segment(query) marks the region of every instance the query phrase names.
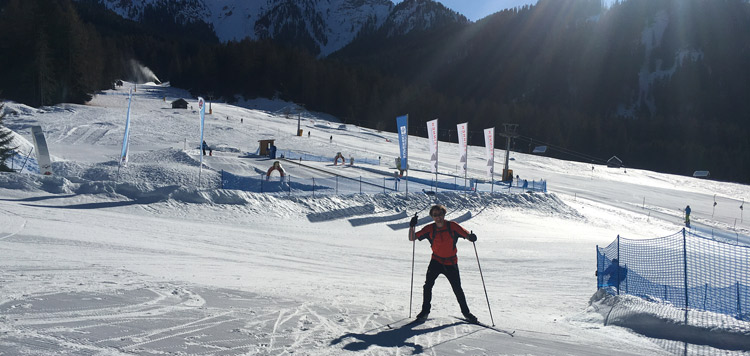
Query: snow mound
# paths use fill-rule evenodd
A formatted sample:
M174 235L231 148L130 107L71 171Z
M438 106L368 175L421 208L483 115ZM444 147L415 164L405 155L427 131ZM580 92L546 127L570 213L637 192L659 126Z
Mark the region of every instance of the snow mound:
M20 116L22 115L27 116L31 116L42 111L35 108L23 104L7 101L2 103L3 105L3 109L2 113L6 115L13 116Z
M746 350L748 340L750 340L750 323L739 320L726 315L707 312L690 310L687 316L689 323L685 323L685 310L666 303L649 301L632 295L610 295L602 288L591 297L587 312L600 315L604 325L614 325L627 328L645 336L657 339L685 342L713 350L715 348L726 350Z

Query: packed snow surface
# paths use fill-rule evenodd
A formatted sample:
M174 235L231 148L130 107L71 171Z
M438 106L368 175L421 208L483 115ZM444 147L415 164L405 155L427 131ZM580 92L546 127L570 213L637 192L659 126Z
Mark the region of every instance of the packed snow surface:
M274 139L278 149L331 158L326 162L281 162L289 175L299 180L330 178L392 179L399 147L396 134L341 124L325 114L298 111L293 104L259 99L242 102L242 107L211 102L207 111L204 137L213 153L200 159L198 101L186 92L166 85L138 85L132 100L129 166L118 167L131 82L99 94L88 104L35 108L5 102L5 125L15 132L19 155L11 163L20 173L0 173L0 355L347 355L496 355L500 354L575 355L747 354L750 344L750 325L730 317L711 314L689 329L680 325L681 310L627 296L612 297L596 291L596 246L606 246L617 237L652 238L673 234L682 228L682 210L690 204L694 226L735 244L747 244L748 226L739 207L750 197L748 186L631 169L616 169L511 152L510 168L522 179L547 181L548 193L531 193L499 187L493 192L464 193L438 190L433 196L418 190L361 194L266 193L221 189L221 171L258 178L274 161L257 155L259 139ZM434 289L432 314L425 323L408 323L420 309L424 276L431 254L428 242L408 242L408 219L417 212L420 226L431 221L427 212L434 202L448 206L448 217L479 236L475 245L461 238L457 246L463 287L473 314L500 331L464 323L447 279L439 277ZM427 139L409 137L409 177L431 179ZM39 176L32 149L31 126L43 127L52 157L54 176ZM455 179L459 156L456 143L440 142L440 179ZM485 179L484 147L469 147L469 178ZM335 153L381 162L377 164L333 165ZM190 102L188 109L172 109L171 102L181 97ZM505 151L495 151L497 172L501 171ZM414 126L432 118L411 118ZM296 136L298 121L305 134Z

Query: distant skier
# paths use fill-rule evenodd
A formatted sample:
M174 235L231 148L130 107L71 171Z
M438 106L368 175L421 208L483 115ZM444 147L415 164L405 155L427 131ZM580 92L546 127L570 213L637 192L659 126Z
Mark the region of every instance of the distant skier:
M457 251L456 246L459 236L473 242L477 239L476 235L467 231L457 223L445 220L446 208L441 205L433 205L430 210L430 215L433 219L434 223L424 226L419 232L415 233L417 219L416 214L410 221L409 237L410 241L427 239L430 243L433 252L432 257L426 273L426 278L423 290L423 302L421 310L416 319L425 319L429 315L431 307L432 291L435 281L440 274L444 274L450 283L463 315L468 322L477 323L477 318L470 311L461 284L459 270L457 263Z
M202 144L202 152L205 157L206 153L206 149L207 150L211 151L210 147L207 144L205 140L204 140Z
M685 226L689 228L690 228L690 219L691 209L689 205L687 205L687 207L685 209Z
M329 142L332 143L332 134L329 139Z

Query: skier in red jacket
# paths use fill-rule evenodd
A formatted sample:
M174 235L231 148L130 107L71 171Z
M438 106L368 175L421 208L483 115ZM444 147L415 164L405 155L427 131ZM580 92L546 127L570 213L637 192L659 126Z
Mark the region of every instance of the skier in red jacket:
M432 257L427 270L425 283L423 289L423 302L421 312L417 315L417 319L425 319L429 315L431 307L432 291L435 281L440 274L444 274L450 283L463 315L469 322L476 323L478 319L470 312L461 284L459 270L457 263L457 250L456 246L459 236L473 242L477 239L476 235L467 231L457 223L445 220L446 208L441 205L434 205L430 210L430 215L435 222L424 226L420 231L415 233L415 227L417 223L416 214L410 222L409 241L429 239L432 250Z

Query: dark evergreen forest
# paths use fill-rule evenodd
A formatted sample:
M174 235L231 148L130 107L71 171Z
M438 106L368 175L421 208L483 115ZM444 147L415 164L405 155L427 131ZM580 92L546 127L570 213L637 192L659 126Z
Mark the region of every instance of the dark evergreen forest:
M153 70L161 80L203 96L231 101L239 97L275 97L304 104L307 109L331 113L346 121L373 128L395 130L395 116L409 113L411 134L425 135L424 122L440 117L440 140L456 142L455 123L469 122L472 144L483 145L481 129L506 123L519 124L513 149L528 152L536 145L549 145L549 156L600 163L616 154L628 166L690 176L694 170L709 170L715 179L750 183L750 101L744 98L750 91L750 6L744 0L627 0L602 9L599 0L540 0L537 5L500 12L474 23L451 23L402 36L387 36L384 29L364 32L350 45L326 59L318 59L304 49L267 41L219 42L207 24L178 24L169 9L148 9L144 21L135 24L105 10L94 0L0 0L0 92L3 98L38 106L65 102L84 103L98 90L110 88L116 79L128 79L127 62L134 58ZM644 46L645 28L659 28L659 17L668 19L657 46Z

